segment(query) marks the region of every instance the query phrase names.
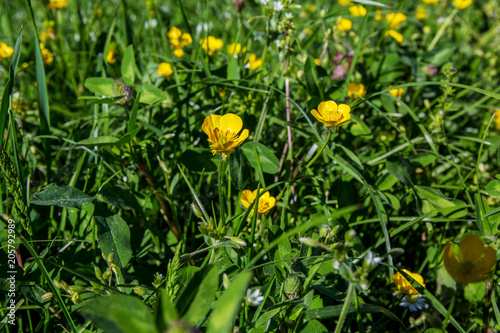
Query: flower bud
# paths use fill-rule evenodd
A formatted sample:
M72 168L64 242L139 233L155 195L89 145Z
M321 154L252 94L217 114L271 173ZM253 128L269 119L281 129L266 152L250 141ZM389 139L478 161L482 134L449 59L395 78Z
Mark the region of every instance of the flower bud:
M68 287L68 291L69 290L71 294L76 293L80 293L84 291L85 291L85 287L76 285L72 285Z
M190 204L191 208L193 211L196 217L201 218L202 218L202 213L198 206L193 203Z
M224 273L223 276L223 285L225 289L229 289L228 288L230 284L230 281L226 273Z
M45 301L49 300L53 297L53 293L52 292L48 292L48 293L42 295L41 298L42 302Z
M300 278L296 275L292 273L287 276L287 277L284 282L283 292L284 292L286 298L289 299L294 299L298 297L300 292L301 283Z
M302 237L298 239L299 241L300 242L306 245L313 247L317 247L321 246L321 243L313 238Z
M55 280L53 280L53 284L57 287L55 288L61 289L62 287L62 286L59 281Z
M160 156L157 156L157 159L159 163L160 167L163 171L164 172L168 174L169 172L167 167L165 163L161 160Z
M233 243L239 246L243 246L241 247L247 246L246 242L241 239L237 237L232 237L226 236L227 239L228 237L231 241Z
M98 266L94 266L94 270L96 278L100 280L102 277L102 272Z
M133 291L138 295L143 296L147 294L147 293L146 289L140 286L135 286L134 288L133 286Z

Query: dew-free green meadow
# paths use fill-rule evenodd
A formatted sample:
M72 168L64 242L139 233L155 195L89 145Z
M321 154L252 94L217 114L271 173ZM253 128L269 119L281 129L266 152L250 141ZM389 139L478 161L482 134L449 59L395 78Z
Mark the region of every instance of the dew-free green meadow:
M0 175L0 326L4 332L110 332L115 333L215 332L492 332L500 330L498 258L500 214L500 14L497 0L336 1L244 0L151 0L147 1L5 0L0 4Z

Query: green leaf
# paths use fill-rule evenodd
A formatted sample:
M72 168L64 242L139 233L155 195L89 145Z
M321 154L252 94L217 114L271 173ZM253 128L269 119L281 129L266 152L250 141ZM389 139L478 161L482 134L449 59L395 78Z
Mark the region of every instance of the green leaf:
M62 185L57 185L52 183L48 185L40 191L32 195L30 200L31 204L47 206L48 205L52 205L60 207L70 207L75 208L82 209L82 205L90 203L94 200L94 198L84 193L78 189L70 186Z
M106 183L95 197L99 200L102 201L124 210L134 210L139 211L142 209L134 195L127 189L117 186Z
M106 257L112 252L114 253L114 263L119 267L125 267L132 256L132 252L130 244L130 230L126 222L117 214L115 214L101 204L97 203L94 214L94 219L98 228L97 235L99 246Z
M87 78L84 83L84 86L92 92L103 96L113 97L114 95L114 90L113 88L114 84L114 80L110 78L99 78L95 77L97 78Z
M201 289L202 283L211 288L214 277L214 273L217 277L217 269L212 265L210 265L198 270L191 275L189 280L184 286L180 292L175 300L175 305L178 311L180 317L184 317L188 313L190 312L193 305L195 298L196 300ZM211 276L206 281L204 280L206 276ZM193 316L192 312L189 316ZM213 298L209 301L212 302Z
M9 70L9 78L6 83L2 97L0 112L0 146L3 146L4 133L5 129L7 116L10 102L10 97L12 93L14 85L14 81L20 53L22 42L22 33L23 29L21 28L17 39L14 48L11 64Z
M307 324L299 331L302 333L327 333L329 332L327 328L317 320L311 320L307 322Z
M216 267L212 266L212 268L208 271L199 285L196 295L190 303L190 305L186 313L182 316L183 320L187 323L192 325L196 325L200 320L204 318L210 309L213 301L215 300L217 289L218 291L219 283L218 276Z
M134 54L133 45L129 45L126 50L122 59L121 69L122 77L122 78L128 86L133 86L135 79L135 58Z
M455 51L457 46L454 44L446 44L442 45L438 48L433 49L432 51L428 52L421 56L422 61L428 66L435 67L441 67L444 63L448 61Z
M100 147L107 146L116 146L126 144L131 142L138 132L139 132L140 128L136 128L133 132L127 134L119 139L111 136L107 136L93 137L76 142L75 145L90 146L96 146Z
M248 142L240 147L252 167L258 169L258 165L259 161L263 171L270 174L276 174L279 170L279 161L272 151L265 146L259 143L255 142Z
M232 184L240 191L244 190L247 185L249 180L249 176L251 171L247 161L243 153L237 148L229 157L229 168Z
M484 280L483 282L474 283L470 283L465 287L464 288L464 296L466 300L473 304L477 304L481 302L484 302L485 298L486 288Z
M352 124L350 128L350 133L355 136L367 136L372 137L371 132L372 134L371 130L362 120L355 116L351 115L351 122Z
M240 78L240 74L239 69L238 62L236 58L232 57L229 63L227 71L227 79L230 80L239 80Z
M151 105L164 100L166 97L163 91L160 89L152 85L147 84L143 84L136 87L137 92L141 94L140 97L139 101L144 104Z
M468 213L466 205L463 201L447 198L443 195L441 191L430 187L420 186L415 186L416 191L418 196L423 200L423 205L422 210L424 214L430 213L434 211L438 210L445 216L451 218L459 218L464 216Z
M334 306L326 306L322 308L307 310L304 315L304 320L313 319L322 319L327 318L336 317L340 316L342 309L343 305L336 305ZM400 323L404 328L404 325L398 317L392 312L382 307L376 305L370 304L359 304L359 313L363 314L366 313L381 313L385 315L389 318ZM349 314L357 312L355 307L352 303L349 308L347 313Z
M207 149L195 148L191 148L183 152L180 157L180 162L188 169L195 172L213 172L217 171L217 165L213 162L214 155Z
M323 100L323 93L321 89L319 89L318 78L317 67L312 56L308 56L307 60L306 60L304 72L306 82L309 94L309 96L320 96L321 100Z
M414 171L414 167L404 158L401 156L392 156L387 158L387 171L395 177L406 186L410 187L414 185L413 184L411 177Z
M234 324L240 308L242 301L252 277L252 272L244 272L239 275L233 280L227 290L224 291L222 295L218 300L212 313L209 319L208 333L228 333L233 331Z
M500 196L500 180L499 180L496 179L489 182L486 187L486 191L487 191L489 195L496 196Z
M157 303L156 315L155 319L157 327L160 332L166 332L169 324L170 323L177 320L179 317L177 310L170 300L165 289L162 289L159 297L159 301Z
M147 306L141 301L135 297L119 294L109 296L102 296L89 301L85 305L82 310L83 315L97 327L107 332L120 333L159 333L155 326L153 316Z

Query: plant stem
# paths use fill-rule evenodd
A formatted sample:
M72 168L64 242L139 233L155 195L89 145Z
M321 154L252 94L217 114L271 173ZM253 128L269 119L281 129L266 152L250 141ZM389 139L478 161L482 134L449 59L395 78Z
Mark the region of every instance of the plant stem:
M224 206L225 205L223 191L223 167L225 159L222 156L219 164L218 173L218 188L219 194L220 214L220 221L222 222L222 226L225 225Z
M345 299L341 314L336 328L335 333L340 333L342 329L343 324L347 315L348 310L354 293L354 288L352 284L353 283L349 283L347 294L346 298Z
M451 314L453 310L456 300L456 296L457 295L453 294L450 306L446 315L446 316L443 321L443 325L442 328L444 332L447 326L451 316Z
M453 19L456 14L457 14L458 10L459 9L455 8L446 19L441 26L433 39L430 44L427 50L427 51L431 51L435 46L446 29Z

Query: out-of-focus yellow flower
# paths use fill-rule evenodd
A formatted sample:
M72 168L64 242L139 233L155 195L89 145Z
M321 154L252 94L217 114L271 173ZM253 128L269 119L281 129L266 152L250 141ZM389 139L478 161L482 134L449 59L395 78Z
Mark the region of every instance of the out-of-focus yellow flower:
M109 50L107 55L106 58L107 62L110 64L114 64L116 61L115 56L115 52L111 50Z
M351 30L352 26L352 21L348 19L344 18L340 18L342 19L339 19L338 24L337 26L339 31L347 31Z
M351 1L349 0L337 0L338 4L342 6L346 6L350 5Z
M181 37L180 40L180 46L183 47L184 47L191 44L193 40L190 34L186 32L184 32Z
M246 47L244 47L242 48L240 43L232 43L227 46L227 50L229 54L233 55L237 55L241 52L243 55L246 51Z
M213 154L219 153L224 160L228 155L232 153L235 148L243 143L243 142L249 135L248 129L241 130L243 126L243 120L237 115L229 113L223 116L217 115L210 115L206 117L202 126L202 130L207 134L208 138L207 140L211 143L210 147ZM237 134L241 131L241 134Z
M473 0L454 0L454 3L457 8L462 10L465 9L470 6L473 2Z
M393 28L398 28L405 20L406 22L407 17L405 14L401 13L397 12L399 13L390 13L386 14L385 18L390 28L395 29Z
M68 0L49 0L48 8L51 9L60 9L64 8L68 6Z
M387 31L386 32L384 36L385 37L389 36L396 40L398 43L402 43L404 39L403 35L395 30L391 29Z
M311 110L311 114L319 121L327 127L336 127L343 123L347 121L351 118L350 111L350 106L345 104L337 105L333 100L321 102L318 106L318 110L315 109Z
M423 3L426 4L435 4L439 3L439 0L423 0Z
M216 38L212 36L208 36L208 38L203 38L200 42L202 49L210 55L219 50L223 47L223 41L220 39Z
M157 75L165 77L167 77L173 74L173 72L172 68L170 64L165 62L163 62L158 65L158 70Z
M404 88L400 87L402 88L398 88L390 90L389 92L392 96L396 98L400 98L403 94L404 92ZM392 88L392 85L391 85L387 87L390 88L388 89Z
M395 291L398 293L407 295L411 298L417 298L420 294L404 276L399 272L397 273L393 275L393 279L396 285ZM423 287L425 288L423 277L417 273L413 273L405 269L401 270L410 276Z
M463 238L456 248L453 243L447 244L442 251L442 255L445 267L448 272L455 280L458 283L465 286L469 283L479 282L488 279L491 275L491 271L496 262L496 252L491 246L486 246L483 242L477 235L471 234Z
M53 54L47 49L46 49L44 44L42 43L38 44L40 45L41 54L43 61L43 63L47 65L52 63L54 59Z
M24 68L26 68L30 65L26 62L23 62L22 67Z
M174 26L172 27L171 27L167 33L167 37L171 40L172 43L172 40L176 40L178 42L182 35L182 31L176 27ZM176 46L178 45L173 45ZM174 44L173 42L172 44Z
M178 47L176 48L175 48L173 52L176 57L178 58L182 58L184 56L184 52L182 48Z
M44 42L49 38L52 39L56 39L56 37L54 29L51 27L47 27L46 29L42 30L38 36L39 37L39 41Z
M315 58L314 61L317 67L318 66L320 65L320 60L317 58Z
M276 205L276 199L270 195L271 194L267 191L261 195L258 201L258 214L263 214L267 212L271 209ZM240 200L241 204L247 209L256 198L257 196L257 190L252 191L250 190L244 190L241 195ZM261 188L260 193L264 192ZM253 209L251 213L253 215Z
M496 127L497 130L500 130L500 109L495 112L495 116L494 120Z
M382 10L376 10L375 14L376 12L376 14L374 18L376 19L374 20L381 21L383 19Z
M13 53L13 48L2 42L0 42L0 59L6 59L11 57Z
M262 58L257 58L255 54L253 53L252 52L249 56L248 65L249 63L249 68L250 70L254 70L258 68L262 65Z
M348 97L355 99L362 97L363 97L366 95L366 91L365 86L361 83L358 84L354 82L350 82L347 87L348 91L347 92Z
M349 9L349 11L352 16L365 16L367 13L367 11L363 6L359 5L354 5L356 6L351 6Z
M415 17L419 20L425 20L428 16L428 14L424 6L418 6L417 11L415 15Z

